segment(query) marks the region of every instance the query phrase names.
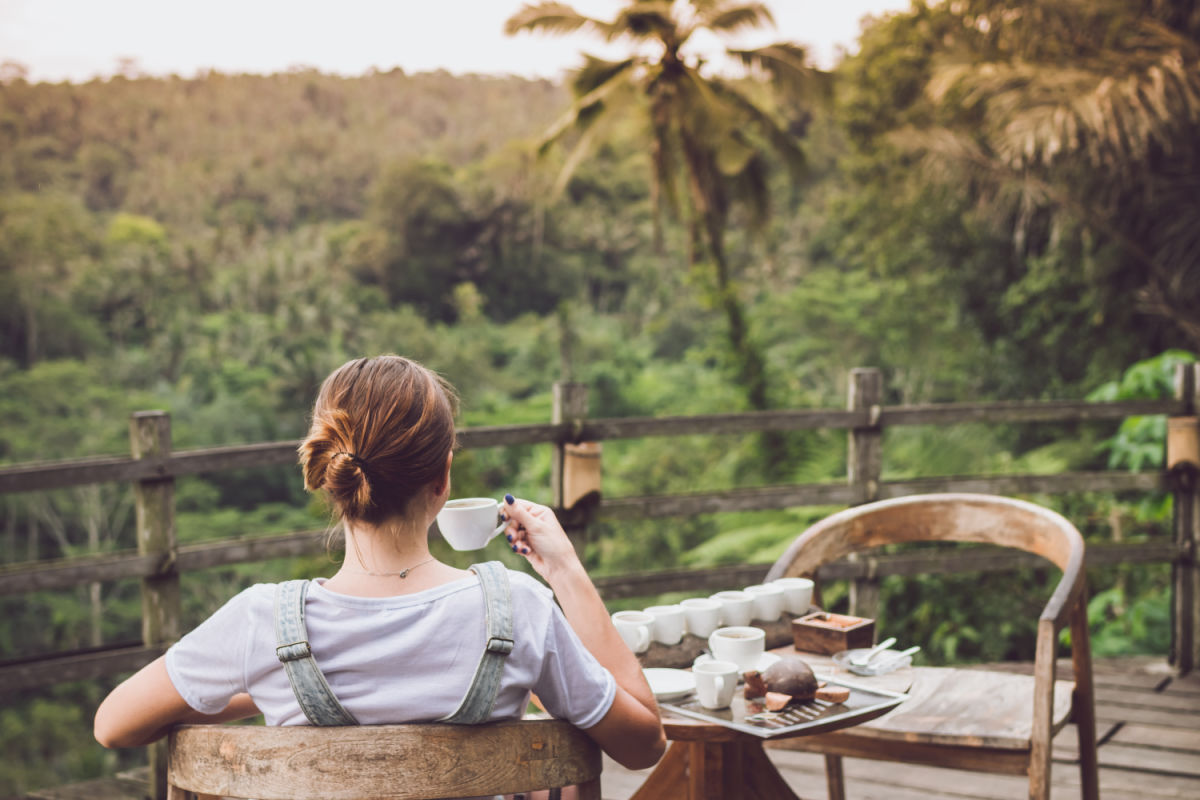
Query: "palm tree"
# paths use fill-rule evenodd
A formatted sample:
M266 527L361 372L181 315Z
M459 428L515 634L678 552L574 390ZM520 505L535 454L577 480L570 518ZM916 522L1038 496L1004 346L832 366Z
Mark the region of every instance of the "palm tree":
M947 53L926 90L946 124L925 131L915 139L942 164L951 166L960 185L968 174L979 198L986 198L992 216L1011 226L1019 250L1048 246L1049 240L1075 222L1095 241L1120 250L1139 310L1171 322L1196 348L1200 348L1200 123L1200 7L1194 2L1165 0L972 0L959 6L958 46Z
M687 56L685 48L699 30L724 35L774 22L764 3L723 0L627 0L614 19L608 21L587 17L562 2L527 4L507 21L505 29L510 36L523 31L566 34L587 30L610 42L621 40L632 44L633 55L614 62L588 55L570 80L574 101L569 111L544 134L541 153L572 135L576 137L559 178L559 190L590 151L620 121L634 117L644 124L652 168L651 189L657 209L685 215L693 240L704 243L715 275L715 304L723 311L740 384L746 388L748 404L756 410L769 407L765 363L753 341L724 242L734 202L745 205L751 226L760 231L768 219L768 150L777 153L796 182L804 172L804 155L787 122L738 84L707 73L702 59ZM801 99L822 89L822 74L808 65L804 48L790 42L750 50L726 49L729 56L753 74L766 76ZM688 254L694 266L700 255L694 247Z

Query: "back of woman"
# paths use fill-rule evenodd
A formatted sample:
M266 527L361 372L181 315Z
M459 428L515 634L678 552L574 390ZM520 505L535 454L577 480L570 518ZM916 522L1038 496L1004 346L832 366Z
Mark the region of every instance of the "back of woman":
M533 692L546 711L585 730L611 756L628 768L641 769L656 763L666 746L656 704L635 657L622 642L571 544L549 508L505 495L506 540L550 586L492 561L463 571L430 555L427 530L450 495L457 401L451 386L424 366L396 355L353 360L334 371L322 385L300 456L306 489L325 495L345 537L345 560L331 577L277 584L258 584L239 594L153 662L116 688L102 703L95 718L95 737L108 747L140 746L163 736L173 724L223 721L263 714L268 725L378 724L434 721L468 723L521 717Z

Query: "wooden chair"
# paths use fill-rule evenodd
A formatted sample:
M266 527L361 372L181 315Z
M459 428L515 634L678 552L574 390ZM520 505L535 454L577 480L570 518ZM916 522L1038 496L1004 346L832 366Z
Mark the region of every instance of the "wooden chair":
M168 753L168 800L213 797L255 798L259 800L362 800L367 797L394 800L487 796L578 785L580 800L600 800L601 750L585 733L561 720L525 720L473 726L438 724L333 727L197 725L180 726L170 733Z
M842 756L916 763L977 771L1028 775L1030 799L1049 797L1052 737L1070 720L1077 726L1082 797L1088 800L1099 797L1092 671L1087 622L1083 538L1063 516L1031 503L1002 497L968 494L931 494L891 499L851 508L820 521L801 534L769 570L767 580L788 576L815 577L818 567L845 556L884 545L925 541L950 541L995 544L1039 554L1061 569L1063 574L1038 620L1034 676L961 669L915 668L911 698L885 717L835 733L786 740L777 746L825 753L830 800L843 800ZM1055 680L1058 633L1069 624L1074 683Z

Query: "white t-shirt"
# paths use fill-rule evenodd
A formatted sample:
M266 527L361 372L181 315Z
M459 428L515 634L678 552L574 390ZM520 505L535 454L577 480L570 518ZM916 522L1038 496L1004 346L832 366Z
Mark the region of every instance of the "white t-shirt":
M456 710L469 685L485 645L483 594L475 574L419 593L382 598L350 597L323 588L324 579L313 580L306 599L305 616L313 656L339 701L362 725L435 721ZM224 709L235 694L248 691L269 725L308 725L277 655L273 620L274 584L258 584L244 590L168 650L165 663L171 680L188 705L205 714ZM530 690L536 693L548 712L581 728L593 727L608 712L615 695L615 679L583 646L554 601L551 591L528 575L510 570L515 645L505 662L492 720L520 718L527 707Z

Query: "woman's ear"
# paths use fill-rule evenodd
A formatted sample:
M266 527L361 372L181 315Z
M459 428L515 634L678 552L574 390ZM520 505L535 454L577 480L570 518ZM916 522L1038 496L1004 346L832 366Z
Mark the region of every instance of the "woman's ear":
M453 450L448 455L446 461L445 471L442 477L434 487L436 495L443 498L448 497L450 490L450 481L451 467L453 459Z

